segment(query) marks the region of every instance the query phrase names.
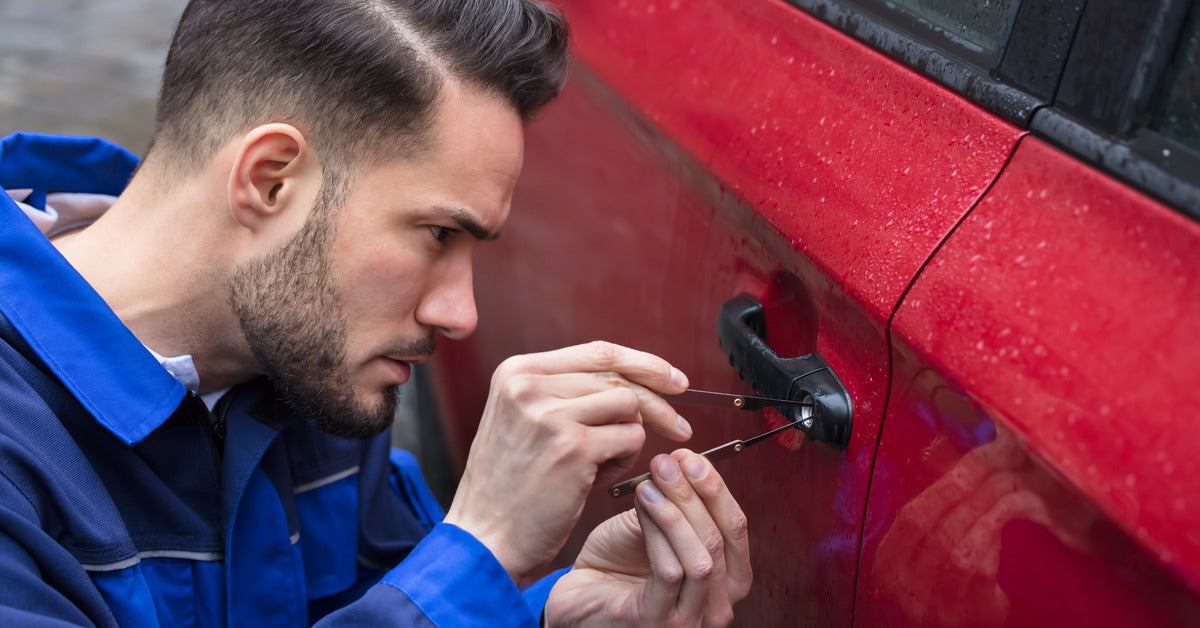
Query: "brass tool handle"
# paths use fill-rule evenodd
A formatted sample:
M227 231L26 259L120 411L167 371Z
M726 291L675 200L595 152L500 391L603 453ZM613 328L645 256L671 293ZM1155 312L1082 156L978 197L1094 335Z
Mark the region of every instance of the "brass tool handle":
M754 411L769 407L775 407L781 409L795 407L812 408L813 404L812 400L778 399L748 395L742 395L693 389L688 389L682 393L673 395L669 394L662 395L668 402L674 403L724 408L739 410Z

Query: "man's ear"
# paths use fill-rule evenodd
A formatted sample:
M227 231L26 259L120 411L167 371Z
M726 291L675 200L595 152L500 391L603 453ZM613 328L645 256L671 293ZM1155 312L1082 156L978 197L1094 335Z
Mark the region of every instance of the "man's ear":
M230 210L235 221L242 226L269 239L285 240L303 224L319 193L322 173L320 164L311 146L299 130L289 124L273 123L254 128L243 136L231 167L228 185L228 195Z

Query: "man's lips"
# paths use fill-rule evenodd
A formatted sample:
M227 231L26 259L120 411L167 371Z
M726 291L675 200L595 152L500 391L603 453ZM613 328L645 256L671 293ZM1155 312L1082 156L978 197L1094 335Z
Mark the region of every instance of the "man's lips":
M382 356L382 361L389 366L392 373L392 377L398 384L402 384L408 381L411 376L411 369L413 365L420 364L426 361L429 356Z
M391 374L390 378L397 384L402 384L407 382L411 375L411 363L389 357L382 357L381 362L386 365Z
M417 356L384 356L385 358L395 362L399 362L407 364L415 365L424 363L429 357L428 355L421 355Z

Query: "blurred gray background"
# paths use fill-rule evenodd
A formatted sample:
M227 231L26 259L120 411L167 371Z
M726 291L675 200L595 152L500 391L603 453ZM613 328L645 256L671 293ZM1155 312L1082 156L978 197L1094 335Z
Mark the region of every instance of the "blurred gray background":
M153 112L162 66L172 31L186 0L0 0L0 137L14 131L34 131L101 136L117 142L142 156L153 128Z

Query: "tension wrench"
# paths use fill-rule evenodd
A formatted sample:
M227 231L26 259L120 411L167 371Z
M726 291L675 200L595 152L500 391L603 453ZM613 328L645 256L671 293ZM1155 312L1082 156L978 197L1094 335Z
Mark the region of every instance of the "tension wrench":
M808 400L800 401L760 397L690 389L678 395L662 395L669 401L686 404L722 407L731 409L751 411L769 407L793 407L814 408L813 402ZM733 440L698 454L712 462L720 461L740 453L746 448L788 429L805 427L803 421L794 421L745 440ZM648 472L610 486L609 495L615 498L633 493L637 485L648 479L652 475Z
M788 429L801 427L799 422L792 422L745 440L734 440L701 453L699 455L706 458L711 462L715 462L729 458L743 451L748 447ZM637 485L648 479L652 475L648 472L613 485L608 491L610 495L615 498L633 493Z

